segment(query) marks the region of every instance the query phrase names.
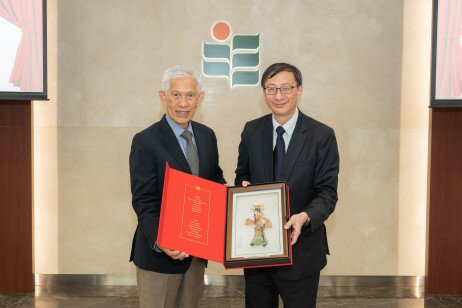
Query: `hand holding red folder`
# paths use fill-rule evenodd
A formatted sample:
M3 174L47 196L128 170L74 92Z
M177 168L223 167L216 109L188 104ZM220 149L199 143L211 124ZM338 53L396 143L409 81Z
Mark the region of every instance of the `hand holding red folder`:
M177 250L171 250L167 248L165 248L158 246L161 250L173 259L178 260L182 260L185 258L189 257L189 254L185 253L186 252L181 252Z

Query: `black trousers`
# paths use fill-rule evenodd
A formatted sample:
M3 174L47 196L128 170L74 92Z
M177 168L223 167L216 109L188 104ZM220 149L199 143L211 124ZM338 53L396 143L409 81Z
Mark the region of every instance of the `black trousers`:
M306 307L312 308L316 307L316 300L320 275L320 271L314 274L297 280L286 280L280 277L275 269L269 268L257 268L255 269L244 269L246 286L245 289L245 298L246 308L272 308L279 307L279 302L278 295L280 295L285 308L299 308Z

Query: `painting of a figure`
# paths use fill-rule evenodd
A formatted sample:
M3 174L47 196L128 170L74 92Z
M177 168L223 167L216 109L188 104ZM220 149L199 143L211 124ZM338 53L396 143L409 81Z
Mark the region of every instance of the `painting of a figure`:
M237 186L228 189L225 259L225 268L256 266L287 265L291 264L290 232L284 228L288 215L287 190L286 183L276 183L260 184L244 187Z
M250 243L251 246L265 246L269 243L265 234L265 228L272 228L272 223L270 219L263 214L264 206L263 204L254 204L251 208L253 212L253 218L247 218L245 224L246 225L254 225L254 234L251 242Z

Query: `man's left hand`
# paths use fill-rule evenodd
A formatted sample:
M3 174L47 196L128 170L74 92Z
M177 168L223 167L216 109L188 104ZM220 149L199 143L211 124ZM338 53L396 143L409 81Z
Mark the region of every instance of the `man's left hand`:
M300 212L302 213L295 214L290 217L289 221L285 224L284 228L286 229L293 228L291 236L291 245L293 245L297 242L299 235L300 235L302 226L307 222L309 218L306 212Z

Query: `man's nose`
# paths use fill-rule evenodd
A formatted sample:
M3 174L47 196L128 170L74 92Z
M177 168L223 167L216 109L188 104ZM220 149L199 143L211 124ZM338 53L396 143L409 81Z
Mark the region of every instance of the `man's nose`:
M281 94L281 89L277 89L276 94L273 96L277 99L280 100L283 96L282 92Z
M188 104L187 96L185 95L181 95L179 99L179 105L182 106L188 106L189 102Z

